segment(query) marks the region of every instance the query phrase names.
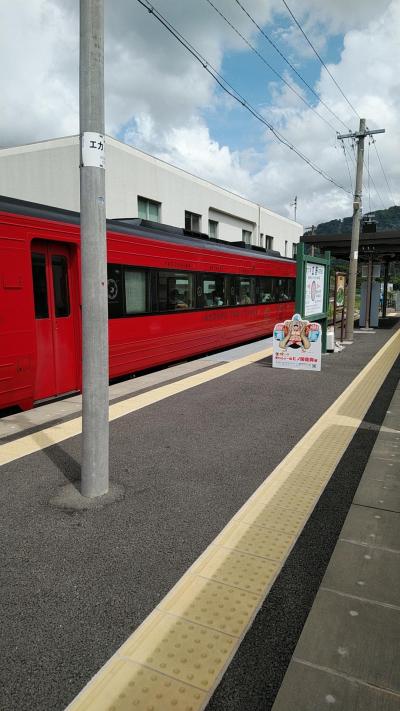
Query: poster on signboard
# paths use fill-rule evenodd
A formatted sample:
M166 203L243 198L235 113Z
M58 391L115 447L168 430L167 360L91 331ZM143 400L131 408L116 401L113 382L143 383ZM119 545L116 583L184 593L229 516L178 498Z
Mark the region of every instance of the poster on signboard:
M305 282L305 308L304 312L306 316L323 313L324 311L324 293L325 271L325 266L311 263L306 263Z
M273 367L312 371L317 372L321 370L321 327L319 323L311 322L301 318L300 314L295 314L292 318L275 325L273 335Z

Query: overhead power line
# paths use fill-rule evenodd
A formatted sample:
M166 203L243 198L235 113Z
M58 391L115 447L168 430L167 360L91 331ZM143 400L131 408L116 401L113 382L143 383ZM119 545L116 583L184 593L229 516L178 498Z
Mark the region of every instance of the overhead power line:
M394 205L395 205L395 201L393 197L392 191L390 187L389 182L384 169L378 150L375 139L371 137L371 140L375 148L375 149L381 169L388 189L389 197L393 204Z
M369 180L372 184L376 194L382 205L383 209L386 209L386 206L375 184L375 182L370 172L369 165L369 160L367 166L365 163L365 159L364 162L364 166L366 169L368 174Z
M317 173L340 189L349 194L348 190L338 183L328 174L311 160L292 144L249 103L187 40L173 26L148 0L138 0L136 1L158 20L177 40L203 67L208 74L214 79L221 89L252 114L255 118L266 126L271 131L278 141L290 149L312 168Z
M277 52L284 61L309 90L330 113L340 124L349 130L349 128L342 120L323 100L320 96L310 85L292 64L287 58L276 44L264 30L256 21L240 1L241 0L235 0L235 1L263 36Z
M353 193L353 183L350 168L349 162L348 158L345 144L343 140L341 140L341 145L345 159L347 167L351 192Z
M346 96L337 82L321 57L311 42L301 26L299 22L294 15L292 11L285 0L282 0L283 4L284 4L295 23L303 35L309 45L321 63L344 98L349 106L358 118L360 117L357 111Z
M261 60L296 96L324 122L334 131L336 132L335 127L323 116L290 84L265 58L246 38L233 24L211 0L205 0L243 41Z

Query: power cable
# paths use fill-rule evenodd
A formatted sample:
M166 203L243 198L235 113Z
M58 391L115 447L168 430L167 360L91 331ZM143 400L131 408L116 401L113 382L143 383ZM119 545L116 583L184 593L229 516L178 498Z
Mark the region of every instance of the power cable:
M256 21L239 0L235 0L235 1L263 36L270 44L307 88L332 115L340 123L348 130L352 131L340 118L323 100L320 96L301 75L283 53L270 37Z
M285 78L280 75L278 71L274 69L265 58L244 36L233 24L214 4L211 0L205 0L245 43L261 60L297 97L336 133L337 132L333 125L312 106Z
M224 91L245 108L259 121L269 128L278 141L290 149L312 168L317 173L343 191L349 194L349 191L337 182L322 169L319 167L292 144L259 113L220 73L190 44L156 8L147 0L138 0L136 1L158 20L177 40L181 45L185 47Z
M353 193L353 181L351 175L350 167L346 149L344 142L344 139L341 139L341 145L344 155L346 163L349 176L349 181L350 185L351 193Z
M284 4L295 23L303 35L309 45L321 63L348 104L357 117L360 118L359 114L346 96L337 82L331 73L323 60L311 42L302 28L300 24L287 4L286 0L282 0L283 4Z
M382 204L384 210L386 208L385 204L380 194L377 189L373 178L371 174L369 169L369 165L366 165L365 160L364 161L363 160L365 169L366 168L369 178L370 182L371 181L374 188L376 194Z
M392 201L393 205L395 205L395 201L393 197L392 191L390 187L388 179L384 170L384 168L377 148L376 141L372 136L371 138L372 142L375 148L375 149L382 172L385 179L388 190L390 200Z

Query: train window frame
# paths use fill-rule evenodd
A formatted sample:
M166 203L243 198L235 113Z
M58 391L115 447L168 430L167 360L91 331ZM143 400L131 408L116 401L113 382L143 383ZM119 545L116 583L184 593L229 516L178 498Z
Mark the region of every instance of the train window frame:
M226 308L230 306L229 301L229 294L227 286L227 275L216 272L197 272L196 285L196 304L198 309L202 310ZM218 293L219 289L214 289L211 293L216 291L217 300L211 303L205 303L204 284L205 281L212 281L216 282L217 279L222 280L223 284L223 303L219 303L222 297Z
M242 306L253 306L257 304L256 297L256 278L252 275L236 274L238 275L230 275L231 279L230 286L230 299L234 299L235 303L231 303L231 307ZM249 290L248 298L251 300L243 302L242 292L243 288L242 281L249 282Z
M275 298L275 294L274 277L270 275L261 275L256 278L256 304L268 305L274 303L276 303ZM271 284L269 290L262 288L262 280L270 280ZM261 291L270 293L271 297L269 300L264 300L260 297Z
M112 320L125 317L124 309L125 298L124 291L124 265L108 262L107 265L107 277L108 299L108 316L109 320ZM110 306L118 308L114 308L114 313L110 314ZM118 269L120 273L117 279L115 273ZM119 297L117 301L115 300Z
M68 260L66 256L61 254L53 254L52 253L50 263L54 304L54 314L55 318L68 318L71 314L70 293L68 267ZM59 267L61 267L61 279L60 276L60 272Z
M38 252L32 251L31 256L32 278L34 310L35 320L41 320L50 318L49 303L49 292L47 280L47 272L46 255L42 252ZM45 288L42 293L39 293L38 288L40 285L36 277L35 271L34 267L38 266L33 263L39 256L41 265L39 266L43 267L42 271L44 275L44 280L42 280L42 284L44 283ZM42 309L43 304L40 304L40 300L45 297L46 310Z
M288 283L289 279L285 276L276 276L275 279L275 285L276 303L286 303L292 300L285 294L288 293ZM280 285L279 282L284 282Z
M192 271L171 269L159 269L154 271L155 290L153 288L153 296L155 293L155 302L152 303L156 310L151 311L160 315L193 312L196 308L196 271ZM172 275L176 275L183 279L187 278L190 284L189 291L190 300L192 305L187 304L181 298L178 293L177 298L181 300L176 302L176 308L160 309L160 278L162 275L166 275L166 279L170 279L174 278L175 284L174 288L171 287L171 293L179 290L176 286L177 277ZM171 302L168 296L168 291L170 287L167 282L167 303Z
M150 287L149 280L150 282L150 270L144 268L128 265L123 265L123 302L124 316L128 318L138 316L149 315L151 312ZM128 311L127 298L127 285L126 274L133 273L142 274L144 278L144 294L145 306L144 310L136 311Z
M253 275L171 269L165 268L144 268L136 265L108 263L107 267L111 269L119 269L121 273L120 278L121 297L123 302L119 309L119 313L109 315L109 319L122 318L133 318L152 315L169 315L179 313L190 313L194 311L208 311L215 308L220 309L233 308L246 306L267 305L279 303L285 303L294 300L295 286L295 278L266 275ZM171 277L175 274L191 279L192 306L165 310L160 310L159 276L164 273ZM146 278L146 310L128 313L127 309L125 289L125 270L135 271L144 273ZM212 280L223 279L224 297L224 304L206 304L202 303L204 280L208 278ZM260 301L261 279L270 279L273 298L267 302ZM241 284L242 280L250 283L250 294L251 302L247 304L239 303ZM280 287L291 285L288 292L289 299L278 299L278 280L286 282ZM292 292L293 298L289 297Z

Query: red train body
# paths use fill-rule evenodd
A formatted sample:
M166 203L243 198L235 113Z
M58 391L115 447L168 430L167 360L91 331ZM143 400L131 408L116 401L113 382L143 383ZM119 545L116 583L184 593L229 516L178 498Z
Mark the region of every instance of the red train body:
M267 335L272 332L274 324L293 314L295 264L292 260L269 256L265 253L199 239L162 226L147 227L133 221L109 221L107 227L110 313L109 326L109 362L111 379ZM32 407L34 402L81 390L80 246L78 214L7 198L0 198L0 409L15 405L25 409Z

